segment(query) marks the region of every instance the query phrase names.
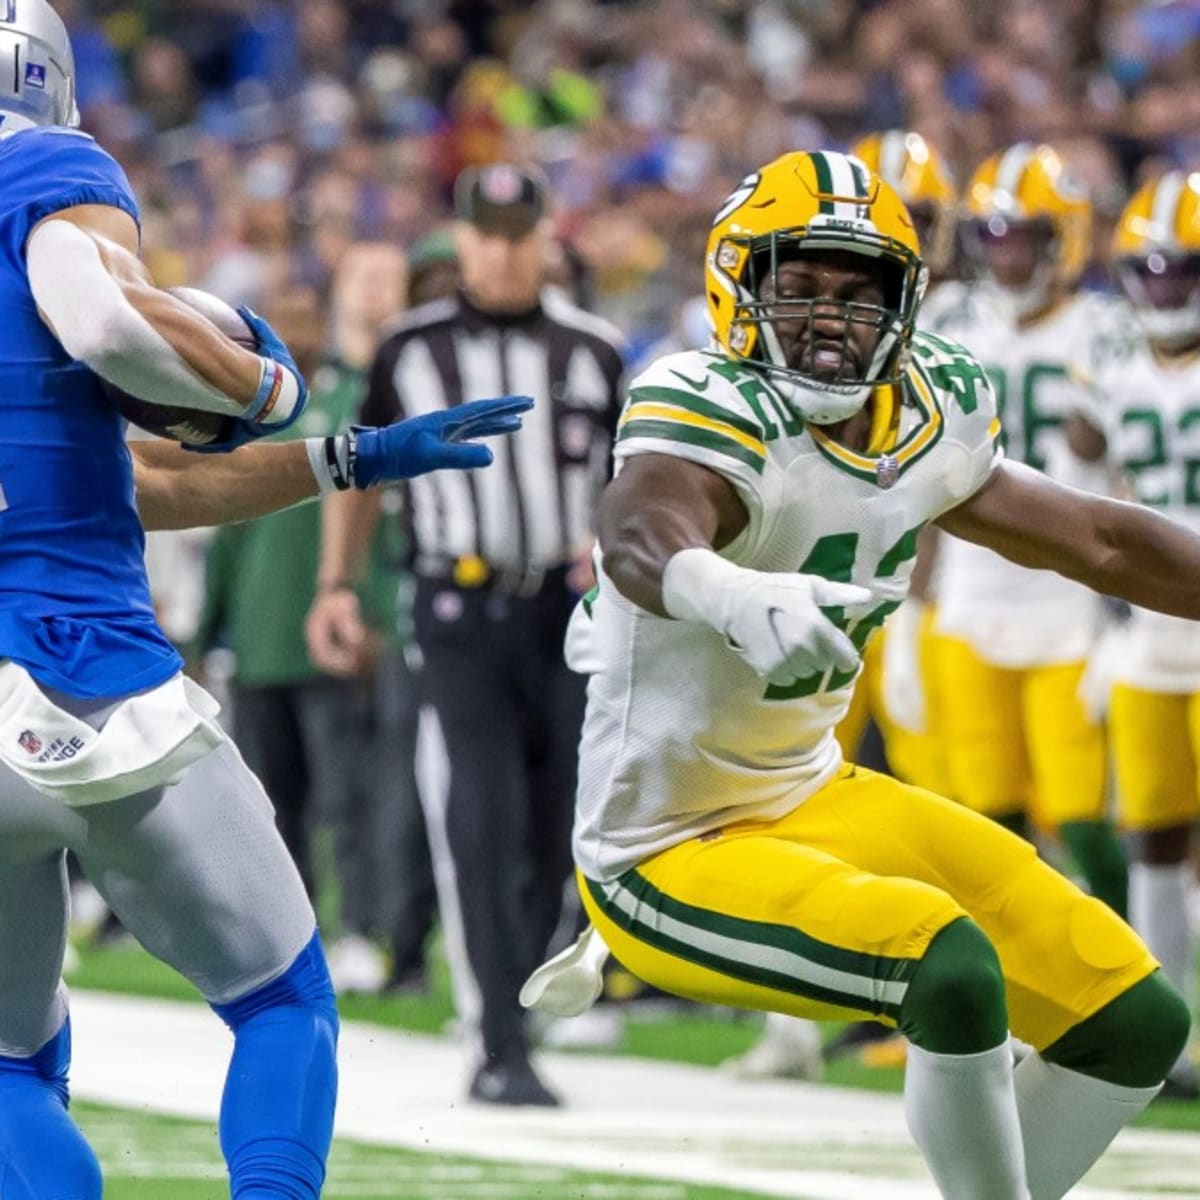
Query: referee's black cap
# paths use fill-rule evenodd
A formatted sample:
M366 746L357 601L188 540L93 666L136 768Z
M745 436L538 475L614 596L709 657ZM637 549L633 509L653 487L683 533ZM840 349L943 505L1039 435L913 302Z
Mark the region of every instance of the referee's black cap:
M532 231L548 209L548 186L544 176L535 169L499 162L480 167L471 166L464 169L456 179L454 191L454 210L457 217L472 224L484 232L498 234L515 239L523 237Z

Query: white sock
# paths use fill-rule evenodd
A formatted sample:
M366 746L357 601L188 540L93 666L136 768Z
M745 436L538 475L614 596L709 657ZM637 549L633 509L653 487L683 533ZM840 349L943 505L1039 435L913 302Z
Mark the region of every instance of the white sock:
M1011 1051L1007 1042L993 1049L970 1055L935 1054L910 1044L908 1048L905 1084L905 1111L909 1129L922 1152L942 1196L954 1200L1027 1200L1023 1147L1014 1089Z
M1161 865L1136 862L1130 864L1129 893L1130 923L1143 939L1160 963L1165 976L1184 998L1191 1012L1195 1007L1194 969L1196 952L1190 904L1191 870L1187 863ZM1172 1074L1190 1074L1194 1072L1189 1051L1186 1047Z
M1059 1200L1082 1178L1124 1126L1147 1107L1159 1089L1126 1087L1103 1081L1048 1063L1036 1052L1021 1062L1015 1073L1017 1102L1024 1145L1026 1168L1031 1200Z

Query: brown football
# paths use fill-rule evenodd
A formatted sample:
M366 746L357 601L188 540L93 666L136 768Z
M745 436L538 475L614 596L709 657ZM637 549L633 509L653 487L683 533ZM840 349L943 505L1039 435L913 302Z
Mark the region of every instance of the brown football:
M172 405L151 403L129 394L106 380L102 380L105 394L117 410L134 425L156 436L180 442L203 445L224 439L230 418L226 415ZM254 333L233 308L218 297L202 290L189 287L170 287L167 291L203 315L227 336L250 350L257 350Z

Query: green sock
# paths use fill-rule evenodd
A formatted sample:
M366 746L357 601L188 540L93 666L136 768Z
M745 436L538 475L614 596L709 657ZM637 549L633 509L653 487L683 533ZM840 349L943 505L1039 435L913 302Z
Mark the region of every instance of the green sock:
M1115 829L1108 820L1083 820L1064 823L1058 829L1059 836L1086 881L1091 894L1105 903L1124 919L1127 915L1128 893L1128 870L1126 857Z
M1018 810L1013 812L1000 815L992 818L995 822L1011 832L1027 840L1029 839L1029 823L1027 813L1023 810Z

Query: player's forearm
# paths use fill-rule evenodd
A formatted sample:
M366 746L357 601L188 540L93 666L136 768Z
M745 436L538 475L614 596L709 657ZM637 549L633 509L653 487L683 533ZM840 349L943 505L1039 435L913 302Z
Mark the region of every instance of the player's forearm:
M643 609L661 616L668 615L663 598L663 576L671 559L682 550L699 547L712 549L712 540L706 538L690 515L671 510L649 508L641 511L615 515L609 520L602 520L600 538L605 573L623 595Z
M726 545L744 528L749 516L730 483L704 466L662 455L644 455L630 460L602 496L597 522L604 572L623 595L647 611L660 615L670 615L663 595L663 579L669 562L682 551L696 548L709 550Z
M376 491L345 491L328 494L322 504L322 533L317 575L317 585L326 588L357 581L363 572L380 508L380 494Z
M67 352L119 387L144 400L239 416L256 400L263 372L263 359L224 337L213 325L175 298L152 285L137 259L117 243L92 235L68 220L50 220L38 227L27 245L28 280L40 312Z
M171 348L182 361L216 392L236 402L237 413L245 410L256 398L261 376L261 356L228 339L200 314L169 293L149 285L125 287L124 297L133 309Z
M1080 577L1098 592L1123 598L1130 603L1188 619L1200 620L1200 535L1144 506L1113 500L1095 500L1098 540L1104 550Z
M148 530L179 529L217 525L264 516L318 496L318 485L304 441L247 445L225 455L195 454L168 442L136 443L130 447L133 456L137 507L143 526Z

